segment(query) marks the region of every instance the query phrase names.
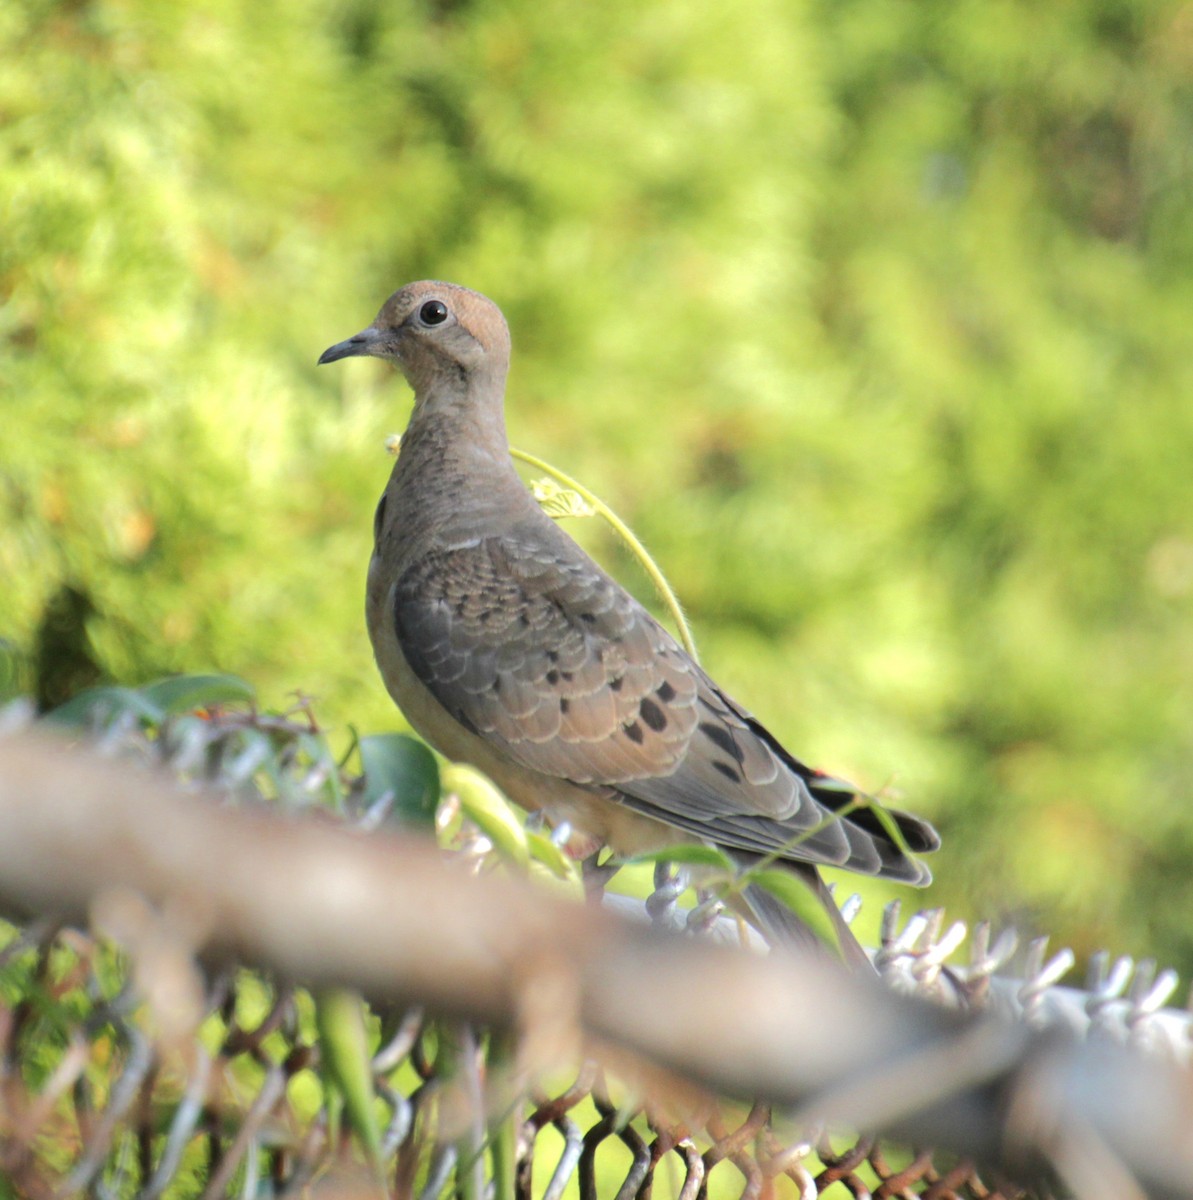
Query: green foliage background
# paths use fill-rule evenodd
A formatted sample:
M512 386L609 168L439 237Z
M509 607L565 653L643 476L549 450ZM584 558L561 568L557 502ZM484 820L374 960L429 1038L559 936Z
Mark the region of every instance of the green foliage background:
M373 505L389 469L382 440L406 420L406 388L376 362L315 369L318 352L363 327L393 288L426 275L477 286L503 304L516 338L509 424L515 441L583 479L631 520L687 602L708 667L802 756L876 788L890 783L944 832L931 899L962 915L1015 915L1087 951L1101 944L1193 968L1187 913L1193 900L1193 500L1193 6L1083 0L1055 6L998 0L744 0L729 7L680 2L276 0L27 0L0 8L0 632L11 648L9 687L63 692L95 676L133 683L173 670L234 670L278 703L294 688L315 694L329 723L381 730L398 721L374 673L360 615ZM634 583L615 546L584 536Z

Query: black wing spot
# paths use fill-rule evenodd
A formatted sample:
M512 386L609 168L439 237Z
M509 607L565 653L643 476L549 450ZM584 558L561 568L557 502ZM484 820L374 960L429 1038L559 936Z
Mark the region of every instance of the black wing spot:
M668 703L675 698L677 694L675 689L669 682L665 681L656 689L656 694L663 703Z
M500 693L502 689L502 679L500 675L494 677L491 687L491 690L496 694Z
M588 612L579 613L580 620L589 625L592 625L596 623L596 616L592 613Z
M553 668L548 670L545 677L547 683L552 686L557 685L560 679L560 672Z
M737 770L729 764L718 760L713 760L712 765L715 769L732 782L740 784L742 780L741 776Z
M722 750L733 758L740 764L745 758L732 735L724 726L709 722L701 722L699 726L700 731Z
M570 682L573 680L574 676L573 672L567 671L561 671L560 674L561 679L565 682Z
M642 719L649 728L657 732L661 731L667 727L667 718L661 708L647 696L640 701L640 715Z
M570 706L570 700L565 697L561 697L559 701L559 708L561 715L565 715L569 712Z
M614 692L620 692L624 683L624 677L619 676L609 680L608 687Z
M644 742L644 736L643 731L636 721L623 726L624 731L627 737L633 742L640 745Z
M530 626L530 618L526 611L522 611L519 615L519 620L522 627L526 628Z
M550 648L546 653L549 662L553 664L557 663L559 656L558 652Z

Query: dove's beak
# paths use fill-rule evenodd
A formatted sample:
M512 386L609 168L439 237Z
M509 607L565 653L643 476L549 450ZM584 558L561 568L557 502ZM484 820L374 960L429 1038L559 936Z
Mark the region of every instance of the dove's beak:
M360 333L325 350L318 360L319 366L353 356L381 356L381 347L382 333L371 325Z

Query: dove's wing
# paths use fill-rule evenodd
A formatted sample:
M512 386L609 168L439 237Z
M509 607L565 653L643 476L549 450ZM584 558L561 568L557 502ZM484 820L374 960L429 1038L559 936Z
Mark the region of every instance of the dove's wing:
M903 852L870 810L831 819L852 796L792 758L765 729L721 692L661 625L545 517L530 536L494 535L459 548L435 548L408 565L395 584L393 616L398 642L411 668L452 717L518 763L545 775L614 790L627 806L697 837L736 850L835 865L923 884L931 877L924 866ZM933 850L937 841L929 826L903 814L894 814L912 850Z

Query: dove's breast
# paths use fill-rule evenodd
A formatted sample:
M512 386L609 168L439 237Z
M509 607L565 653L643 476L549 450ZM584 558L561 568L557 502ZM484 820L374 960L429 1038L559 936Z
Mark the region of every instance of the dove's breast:
M487 740L469 730L444 708L409 665L398 641L393 617L394 585L383 586L375 555L370 567L367 606L367 620L375 658L390 695L412 728L439 752L452 761L469 763L491 779L509 799L529 811L542 811L554 825L567 821L575 835L568 847L579 856L585 856L606 844L622 855L651 851L691 839L664 824L634 812L618 802L613 789L594 789L528 769L510 759Z

